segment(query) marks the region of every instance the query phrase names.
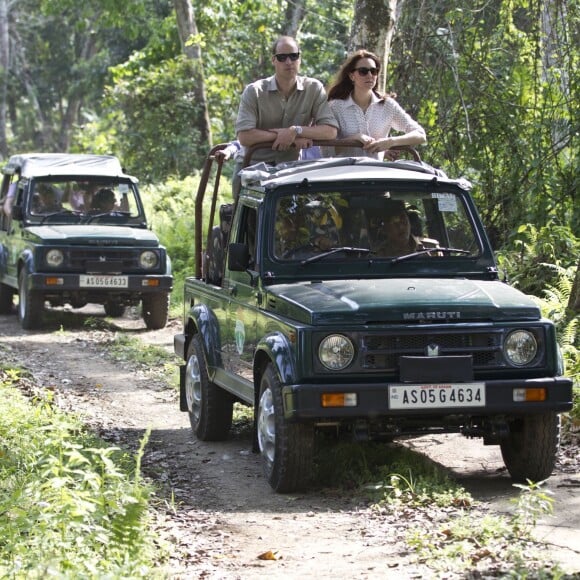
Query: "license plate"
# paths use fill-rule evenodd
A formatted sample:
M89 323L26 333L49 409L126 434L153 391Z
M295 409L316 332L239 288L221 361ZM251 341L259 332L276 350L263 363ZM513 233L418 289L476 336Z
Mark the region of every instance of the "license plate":
M388 391L389 409L419 409L442 408L485 407L485 383L465 383L463 384L429 384L389 385Z
M79 284L81 288L128 288L128 276L116 276L94 275L80 275Z

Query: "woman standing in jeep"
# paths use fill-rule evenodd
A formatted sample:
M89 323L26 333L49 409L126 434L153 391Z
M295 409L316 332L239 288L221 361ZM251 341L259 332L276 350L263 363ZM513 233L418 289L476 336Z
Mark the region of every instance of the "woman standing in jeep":
M383 95L376 88L377 80L381 65L380 60L375 54L365 50L359 50L349 57L342 66L338 73L335 81L328 90L329 104L339 126L337 138L341 139L346 138L361 142L361 147L340 148L335 152L330 148L324 148L324 156L366 156L382 160L389 149L396 146L411 146L426 143L426 135L424 130L395 100L395 94ZM390 137L391 129L403 134Z

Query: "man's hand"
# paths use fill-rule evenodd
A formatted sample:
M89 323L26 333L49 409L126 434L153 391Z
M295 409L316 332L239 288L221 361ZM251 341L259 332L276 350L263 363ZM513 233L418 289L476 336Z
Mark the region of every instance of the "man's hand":
M294 142L294 146L298 149L306 149L312 147L313 143L313 140L311 139L306 138L302 137L297 137Z
M269 130L276 133L276 138L272 146L273 150L281 151L285 151L291 148L294 144L296 140L296 132L291 128L280 128L276 129L271 129Z

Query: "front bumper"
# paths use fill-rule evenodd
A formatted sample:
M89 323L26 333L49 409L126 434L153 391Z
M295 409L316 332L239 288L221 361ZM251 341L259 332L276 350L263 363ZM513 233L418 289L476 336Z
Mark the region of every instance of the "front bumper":
M35 273L28 276L29 290L40 291L45 294L87 293L91 295L100 294L125 294L165 292L171 292L173 284L173 276L163 274L119 274L127 279L127 285L122 287L113 285L100 287L80 287L80 274L64 274L56 272L51 274L45 273ZM109 277L115 278L114 274Z
M548 378L517 380L516 379L484 381L485 395L485 406L449 406L441 408L389 409L388 384L315 385L311 384L287 385L283 387L284 414L287 419L297 421L320 421L373 419L371 420L406 418L425 416L441 418L448 416L480 417L484 416L534 414L549 412L564 412L572 409L572 381L564 377ZM352 407L322 407L322 397L323 393L356 393L358 403ZM546 399L542 401L530 401L524 402L514 401L514 389L542 389L546 389Z

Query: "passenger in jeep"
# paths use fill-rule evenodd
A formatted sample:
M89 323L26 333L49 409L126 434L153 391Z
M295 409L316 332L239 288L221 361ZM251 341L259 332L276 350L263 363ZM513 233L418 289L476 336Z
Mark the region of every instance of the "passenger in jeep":
M32 199L32 209L33 213L50 213L58 211L62 209L62 204L60 198L59 192L50 185L48 184L41 183L37 185L37 190Z
M437 241L420 237L412 232L411 222L407 208L402 201L389 200L380 216L371 229L372 247L373 252L385 256L399 256L426 249L437 247Z
M116 210L116 199L115 194L112 190L107 188L105 188L98 190L92 201L91 208L91 212L110 212Z

